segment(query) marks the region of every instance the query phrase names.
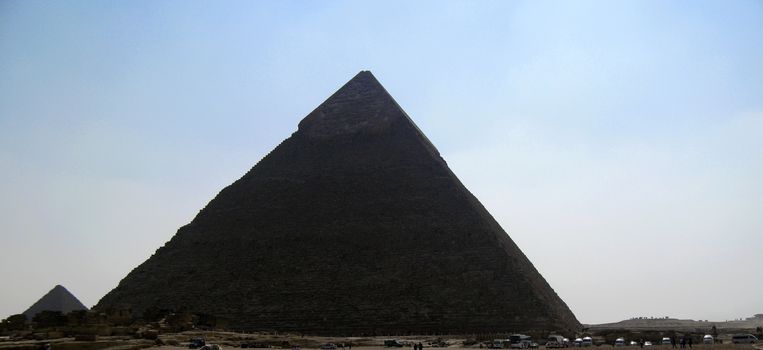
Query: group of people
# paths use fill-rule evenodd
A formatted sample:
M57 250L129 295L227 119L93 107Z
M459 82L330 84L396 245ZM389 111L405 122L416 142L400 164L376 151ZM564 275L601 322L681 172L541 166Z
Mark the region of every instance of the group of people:
M691 337L688 337L688 341L686 337L682 337L680 341L680 346L682 349L686 348L687 343L690 349L691 348L692 348L693 341ZM676 348L676 340L674 336L672 339L672 344L673 348Z
M422 350L423 348L423 344L420 342L416 343L414 343L413 346L413 350Z

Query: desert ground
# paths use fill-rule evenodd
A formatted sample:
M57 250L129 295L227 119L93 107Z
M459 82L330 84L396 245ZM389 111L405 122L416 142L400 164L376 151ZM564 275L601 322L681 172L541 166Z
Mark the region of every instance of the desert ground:
M207 345L216 344L224 350L235 348L250 348L289 349L298 348L304 350L320 349L321 345L326 343L341 344L352 344L353 350L411 350L411 346L407 345L401 348L387 347L383 345L385 340L396 339L406 344L411 344L421 342L425 348L472 349L480 349L480 343L464 345L466 338L462 337L406 336L402 337L326 337L291 335L234 333L230 332L191 332L161 334L154 340L123 337L100 337L95 341L77 341L73 338L50 339L43 341L18 341L0 340L0 350L44 350L49 343L51 350L137 350L141 349L162 350L188 350L189 341L194 338L205 338ZM763 343L739 345L726 343L709 345L701 344L694 344L691 350L763 350ZM672 350L672 346L666 345L646 346L650 350ZM615 349L612 345L591 346L591 350L600 350ZM624 346L622 350L642 350L635 346ZM540 345L539 350L545 350L545 346Z

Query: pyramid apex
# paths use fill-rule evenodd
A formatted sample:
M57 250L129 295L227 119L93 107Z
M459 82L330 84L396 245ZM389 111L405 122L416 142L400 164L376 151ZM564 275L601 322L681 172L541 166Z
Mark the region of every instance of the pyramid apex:
M341 88L337 92L341 91L345 87L349 85L362 84L376 85L386 92L380 83L372 73L370 70L361 70L352 78Z
M376 78L370 70L361 70L360 72L356 74L356 77L361 76L372 77Z
M364 70L358 73L299 123L299 131L309 137L322 139L360 133L378 133L388 129L398 121L410 121L392 97L370 71Z

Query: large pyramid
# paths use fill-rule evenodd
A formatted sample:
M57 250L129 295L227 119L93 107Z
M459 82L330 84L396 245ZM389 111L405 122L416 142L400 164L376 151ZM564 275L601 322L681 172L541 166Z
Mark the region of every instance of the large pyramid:
M79 300L64 287L60 285L57 285L47 293L25 311L22 313L27 316L27 320L31 321L35 315L43 311L59 311L63 313L79 310L87 310L87 307L82 304Z
M436 149L369 71L362 71L299 123L299 128L241 178L221 191L195 218L145 262L136 268L96 305L95 309L130 308L138 312L151 308L183 310L214 315L229 320L229 326L237 329L293 331L332 335L456 333L540 330L570 331L581 327L573 314L479 201L460 183Z

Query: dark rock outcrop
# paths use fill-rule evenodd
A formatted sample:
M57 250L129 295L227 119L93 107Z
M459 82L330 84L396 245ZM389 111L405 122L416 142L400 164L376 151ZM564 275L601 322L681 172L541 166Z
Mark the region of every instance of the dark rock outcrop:
M89 310L79 300L64 287L60 285L57 285L47 293L25 311L22 313L31 321L34 317L34 316L43 311L57 311L65 314L77 310Z
M439 153L370 72L361 72L300 122L298 131L267 155L244 176L220 192L198 215L150 258L125 277L115 289L102 298L95 309L128 308L138 312L151 308L186 310L230 319L230 326L236 329L293 331L320 334L454 333L535 330L569 331L581 327L573 314L489 213L457 179Z

